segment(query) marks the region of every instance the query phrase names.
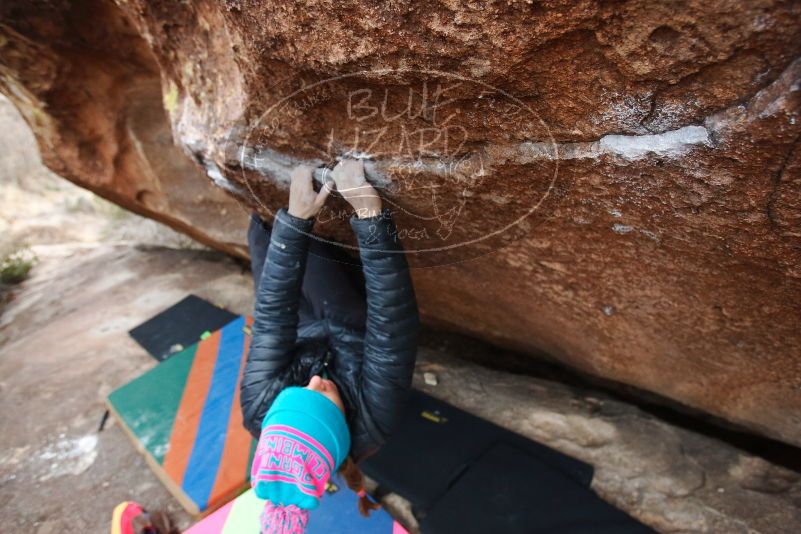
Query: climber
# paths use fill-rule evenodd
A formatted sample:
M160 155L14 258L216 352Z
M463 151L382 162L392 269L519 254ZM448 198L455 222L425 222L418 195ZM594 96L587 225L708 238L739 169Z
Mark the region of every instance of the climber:
M363 516L379 506L366 495L357 463L383 445L397 423L410 388L415 360L419 317L410 274L389 210L382 209L382 201L376 190L365 180L363 162L347 159L336 166L319 192L313 190L312 168L298 167L292 172L288 208L278 211L271 228L254 214L248 236L256 294L252 340L241 384L241 405L245 427L259 440L251 471L251 483L257 496L266 500L261 519L263 533L302 532L325 489L329 477L338 469L348 484L359 496L358 507ZM310 235L314 221L333 187L355 209L350 224L359 243L361 264L349 257L342 249Z

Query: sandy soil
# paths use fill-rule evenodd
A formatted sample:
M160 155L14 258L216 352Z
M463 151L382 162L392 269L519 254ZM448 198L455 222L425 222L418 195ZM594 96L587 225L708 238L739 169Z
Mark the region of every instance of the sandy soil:
M0 401L4 409L0 421L0 501L4 526L15 532L107 532L112 508L121 501L131 499L152 507L165 507L186 527L189 519L160 484L112 418L103 433L98 431L107 394L156 364L127 334L128 330L192 292L241 313L250 307L249 275L227 259L208 252L165 249L139 250L128 245L70 245L35 246L41 262L3 314L0 324Z
M41 163L32 134L12 106L0 94L0 250L24 246L38 259L28 281L7 290L0 312L0 462L0 522L17 533L108 532L111 509L122 500L135 499L149 506L167 508L183 527L190 520L147 468L124 434L110 418L104 432L98 432L107 393L151 367L154 362L125 332L193 291L241 313L249 310L251 290L240 266L160 224L125 211L51 173Z
M37 533L106 532L113 505L131 498L151 507L167 508L183 527L191 521L151 472L119 426L110 421L105 431L97 432L107 394L156 364L127 334L128 330L191 292L238 313L247 313L252 307L252 284L249 273L236 263L214 252L112 244L35 245L40 261L31 278L15 289L15 297L0 318L0 509L0 522L11 531ZM801 474L756 452L743 450L717 437L663 419L606 393L581 385L495 371L462 361L465 344L437 343L438 333L420 349L415 384L431 394L597 466L593 487L602 497L663 532L796 533L801 522ZM438 385L426 386L424 372L435 373ZM392 497L391 511L404 510L404 503ZM473 344L473 351L494 352L490 347Z

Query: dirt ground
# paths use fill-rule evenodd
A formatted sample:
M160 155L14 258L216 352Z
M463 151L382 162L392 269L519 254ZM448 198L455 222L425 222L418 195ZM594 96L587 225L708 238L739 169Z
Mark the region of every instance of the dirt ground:
M50 173L41 163L32 134L12 106L0 94L0 250L22 247L38 259L28 280L19 286L0 288L0 475L0 531L33 533L108 532L112 507L127 498L169 510L180 526L187 526L190 520L151 473L122 431L109 419L104 432L98 432L107 393L151 367L154 362L125 332L192 291L242 314L251 307L251 290L240 266L157 223L131 214Z
M107 533L112 507L130 498L150 507L166 508L183 528L192 522L157 479L112 418L101 433L98 429L108 393L156 364L128 335L127 331L192 292L237 313L247 313L252 305L250 274L234 262L214 252L108 243L34 246L40 261L29 279L16 289L0 320L0 519L4 531L37 533ZM436 334L419 351L416 386L469 411L595 465L594 489L604 498L662 532L757 532L796 533L801 522L801 474L751 451L742 450L718 438L671 423L606 393L574 384L490 370L456 358L463 350ZM391 511L405 510L403 501L390 497ZM425 385L424 372L437 376L437 386Z
M104 431L98 432L107 394L155 364L152 360L125 332L192 291L240 313L249 306L248 287L240 268L215 254L193 251L162 249L150 254L125 245L50 245L34 247L41 260L36 273L4 312L1 325L0 392L3 414L0 423L0 500L5 528L15 532L107 532L112 508L128 498L150 506L164 506L186 527L189 519L152 474L120 428L110 419Z

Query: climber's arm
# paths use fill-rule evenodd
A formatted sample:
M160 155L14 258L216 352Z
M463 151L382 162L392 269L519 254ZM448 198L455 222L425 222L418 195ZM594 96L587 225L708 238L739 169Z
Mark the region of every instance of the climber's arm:
M365 278L367 298L367 317L361 380L363 398L368 399L370 414L382 435L374 438L383 441L390 434L402 412L403 405L410 389L416 356L419 318L416 300L407 262L389 210L382 210L381 200L374 188L365 181L362 162L342 162L332 173L338 191L357 210L350 222L358 240Z
M351 224L358 239L365 278L367 299L367 317L361 380L363 397L371 400L369 408L373 420L386 440L396 425L411 386L417 350L417 341L419 326L419 314L409 268L388 209L383 211L373 218L352 218Z
M293 360L298 324L298 310L309 242L314 217L324 203L329 191L326 186L319 194L313 191L311 181L311 168L300 167L293 172L288 210L280 210L276 216L255 303L251 344L241 384L241 404L246 427L260 429L261 421L256 421L254 416L261 412L267 390L267 385L285 370Z

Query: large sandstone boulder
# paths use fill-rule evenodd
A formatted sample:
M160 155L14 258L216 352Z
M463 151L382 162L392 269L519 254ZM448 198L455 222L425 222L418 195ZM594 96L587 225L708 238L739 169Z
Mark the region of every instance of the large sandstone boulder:
M335 2L96 0L36 2L8 0L0 5L0 90L15 103L35 131L45 163L62 176L136 212L158 219L216 248L243 257L247 212L257 210L267 217L286 202L288 170L297 163L324 164L346 155L365 157L369 179L383 190L412 261L421 310L428 321L534 354L546 354L583 371L657 393L779 439L801 445L801 95L801 4L794 2L648 2L416 2L379 4L362 0ZM351 245L342 203L335 200L319 219L318 234Z

